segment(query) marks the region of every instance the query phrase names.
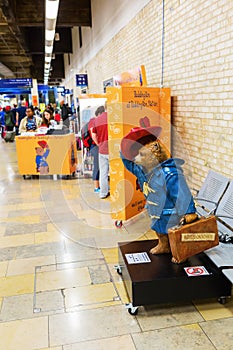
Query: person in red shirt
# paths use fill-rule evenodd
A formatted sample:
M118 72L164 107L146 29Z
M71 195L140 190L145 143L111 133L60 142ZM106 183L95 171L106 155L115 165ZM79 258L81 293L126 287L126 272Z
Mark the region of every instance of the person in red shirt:
M105 110L104 112L100 114L96 119L95 117L94 124L92 130L92 136L93 140L99 148L99 163L100 179L99 177L100 185L100 199L104 199L111 195L110 194L108 184L109 162L108 139L108 122L107 113Z
M99 149L92 138L92 143L90 146L90 152L93 158L93 172L94 190L95 193L99 193L100 192L99 175ZM95 117L91 118L88 124L88 128L91 136L92 137L92 131L94 127L96 117L97 117L105 111L105 110L104 106L100 106L96 109L95 113Z

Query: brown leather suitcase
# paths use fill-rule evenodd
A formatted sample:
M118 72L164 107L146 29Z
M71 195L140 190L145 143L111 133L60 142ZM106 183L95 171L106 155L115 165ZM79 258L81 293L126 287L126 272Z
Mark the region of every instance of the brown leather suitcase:
M169 229L168 232L169 239L172 255L177 261L178 263L184 261L189 257L202 252L219 244L218 232L216 220L215 216L210 216L206 218L202 217L198 218L197 220L189 224L185 224L180 226L176 226Z

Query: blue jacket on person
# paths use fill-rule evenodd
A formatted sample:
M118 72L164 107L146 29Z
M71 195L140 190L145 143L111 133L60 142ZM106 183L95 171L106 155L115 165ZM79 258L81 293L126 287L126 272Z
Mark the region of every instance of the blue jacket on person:
M121 153L121 157L125 167L137 177L140 186L146 198L148 213L151 219L151 228L159 233L167 234L169 228L178 224L182 216L186 214L195 213L196 211L193 198L183 173L182 166L184 164L184 160L177 158L170 158L158 165L149 173L145 173L142 166L138 165L131 161L124 158Z

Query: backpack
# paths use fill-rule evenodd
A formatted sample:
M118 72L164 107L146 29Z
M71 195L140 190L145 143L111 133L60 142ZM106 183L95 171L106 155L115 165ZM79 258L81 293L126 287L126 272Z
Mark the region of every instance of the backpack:
M89 122L88 122L82 127L81 131L81 135L84 148L88 148L88 150L93 143L94 145L94 142L92 138L91 139L91 135L89 129L89 125L88 127Z
M15 125L14 121L14 117L12 112L10 111L6 112L5 113L5 125L8 126L13 126Z

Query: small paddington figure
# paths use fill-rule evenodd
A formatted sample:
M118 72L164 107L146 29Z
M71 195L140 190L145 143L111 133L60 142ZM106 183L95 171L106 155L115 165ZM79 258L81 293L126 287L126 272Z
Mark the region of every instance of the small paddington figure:
M47 156L48 158L49 152L50 152L49 147L46 141L38 141L38 143L40 147L37 147L35 148L36 152L36 157L35 162L36 160L36 165L37 173L38 171L41 175L45 175L49 173L49 166L46 160Z
M135 127L122 139L121 146L121 158L126 168L136 176L142 191L146 199L146 205L151 221L151 227L156 233L158 237L158 244L149 252L156 254L171 253L168 236L168 229L180 223L181 219L188 223L194 221L197 216L194 201L186 181L181 167L184 163L183 159L172 158L164 146L158 138L162 128L155 126L150 126L149 119L145 117L140 120L141 127ZM177 264L176 260L173 256L172 261Z

